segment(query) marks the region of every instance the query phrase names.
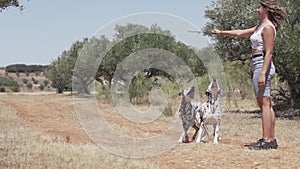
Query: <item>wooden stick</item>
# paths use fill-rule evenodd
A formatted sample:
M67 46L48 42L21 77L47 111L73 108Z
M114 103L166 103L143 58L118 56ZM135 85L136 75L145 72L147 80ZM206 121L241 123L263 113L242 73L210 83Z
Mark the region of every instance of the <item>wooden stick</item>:
M194 33L202 33L202 31L200 30L190 30L187 32Z

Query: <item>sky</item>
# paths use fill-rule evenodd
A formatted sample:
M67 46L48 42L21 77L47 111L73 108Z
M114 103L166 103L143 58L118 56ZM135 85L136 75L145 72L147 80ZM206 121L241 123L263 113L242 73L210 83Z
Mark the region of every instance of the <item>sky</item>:
M170 15L171 19L177 17L184 21L168 25L165 29L175 30L181 27L182 29L197 28L201 29L208 21L204 16L204 10L211 4L213 0L188 0L184 1L164 0L80 0L20 0L20 3L24 5L24 10L20 11L19 9L10 7L0 13L0 67L7 66L11 64L35 64L48 65L55 59L65 50L69 50L72 45L75 41L80 41L84 38L88 38L102 31L106 28L120 21L128 22L132 19L135 20L135 18L129 17L139 15L141 20L157 21L158 26L160 26L160 22L164 17ZM162 13L162 15L156 15L150 18L143 18L143 13ZM187 36L193 36L196 40L197 34L187 34ZM191 26L184 28L185 24ZM161 23L168 23L168 20ZM178 34L179 38L183 36Z

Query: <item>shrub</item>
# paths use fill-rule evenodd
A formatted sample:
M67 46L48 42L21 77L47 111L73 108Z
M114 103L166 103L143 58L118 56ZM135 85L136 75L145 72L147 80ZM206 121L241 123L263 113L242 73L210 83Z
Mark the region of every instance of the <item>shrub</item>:
M20 87L18 83L14 80L13 79L12 77L0 77L0 86L4 87L5 89L3 90L7 91L6 89L10 90L14 92L18 92L19 91L19 87Z
M43 82L44 86L48 86L49 82L48 80L44 80Z
M27 83L26 87L30 90L32 90L33 85L31 83Z
M32 80L34 84L38 84L38 81L33 77L32 76Z
M164 115L168 117L175 115L174 114L174 113L170 104L168 104L165 109L164 108L163 115Z
M39 88L42 92L44 90L45 86L42 84L40 84Z
M24 78L22 80L24 84L27 84L28 83L28 79Z
M41 72L36 71L35 74L36 77L38 77L40 73Z
M5 87L1 86L0 88L0 92L3 93L5 92Z
M129 87L129 93L130 101L135 104L141 104L148 103L149 90L150 91L152 87L151 79L145 77L143 73L139 73L132 79L131 83Z
M97 92L96 96L97 100L104 100L111 101L112 99L112 97L110 87L109 85L101 85L100 83L96 83L96 92Z

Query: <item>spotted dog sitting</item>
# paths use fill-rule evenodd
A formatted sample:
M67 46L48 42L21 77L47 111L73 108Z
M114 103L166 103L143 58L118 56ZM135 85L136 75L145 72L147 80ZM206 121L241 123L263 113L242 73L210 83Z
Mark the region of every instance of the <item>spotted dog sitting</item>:
M200 125L199 133L197 135L196 143L199 143L205 139L205 138L208 134L206 125L213 125L214 131L214 144L218 144L219 137L219 133L221 118L221 112L222 112L218 97L220 95L222 95L222 91L220 89L218 84L215 79L214 79L209 86L206 92L207 97L208 95L208 100L207 102L202 104L200 109L200 113L196 115L200 117L195 117L199 120L198 122Z
M194 98L195 91L195 87L191 87L187 89L186 89L179 93L180 96L182 96L181 104L179 112L181 114L179 115L182 121L183 129L183 131L179 138L177 142L180 143L185 142L183 143L187 143L189 142L188 131L190 127L192 127L196 130L194 135L193 136L193 140L194 140L198 132L199 128L199 124L197 125L196 115L200 110L200 106L202 105L198 102L195 102L191 100Z

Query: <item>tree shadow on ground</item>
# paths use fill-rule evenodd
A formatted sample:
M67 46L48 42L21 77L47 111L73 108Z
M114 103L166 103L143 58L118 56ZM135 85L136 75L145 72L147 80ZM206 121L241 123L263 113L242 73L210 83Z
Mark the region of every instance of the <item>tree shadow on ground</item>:
M281 119L295 120L300 121L300 101L299 99L292 107L290 103L291 102L283 102L277 103L274 105L273 106L273 110L274 108L276 118ZM257 110L247 111L249 110L241 111L239 110L235 111L231 111L229 112L236 113L253 114L253 117L251 118L260 118L261 116L261 112L258 108Z

